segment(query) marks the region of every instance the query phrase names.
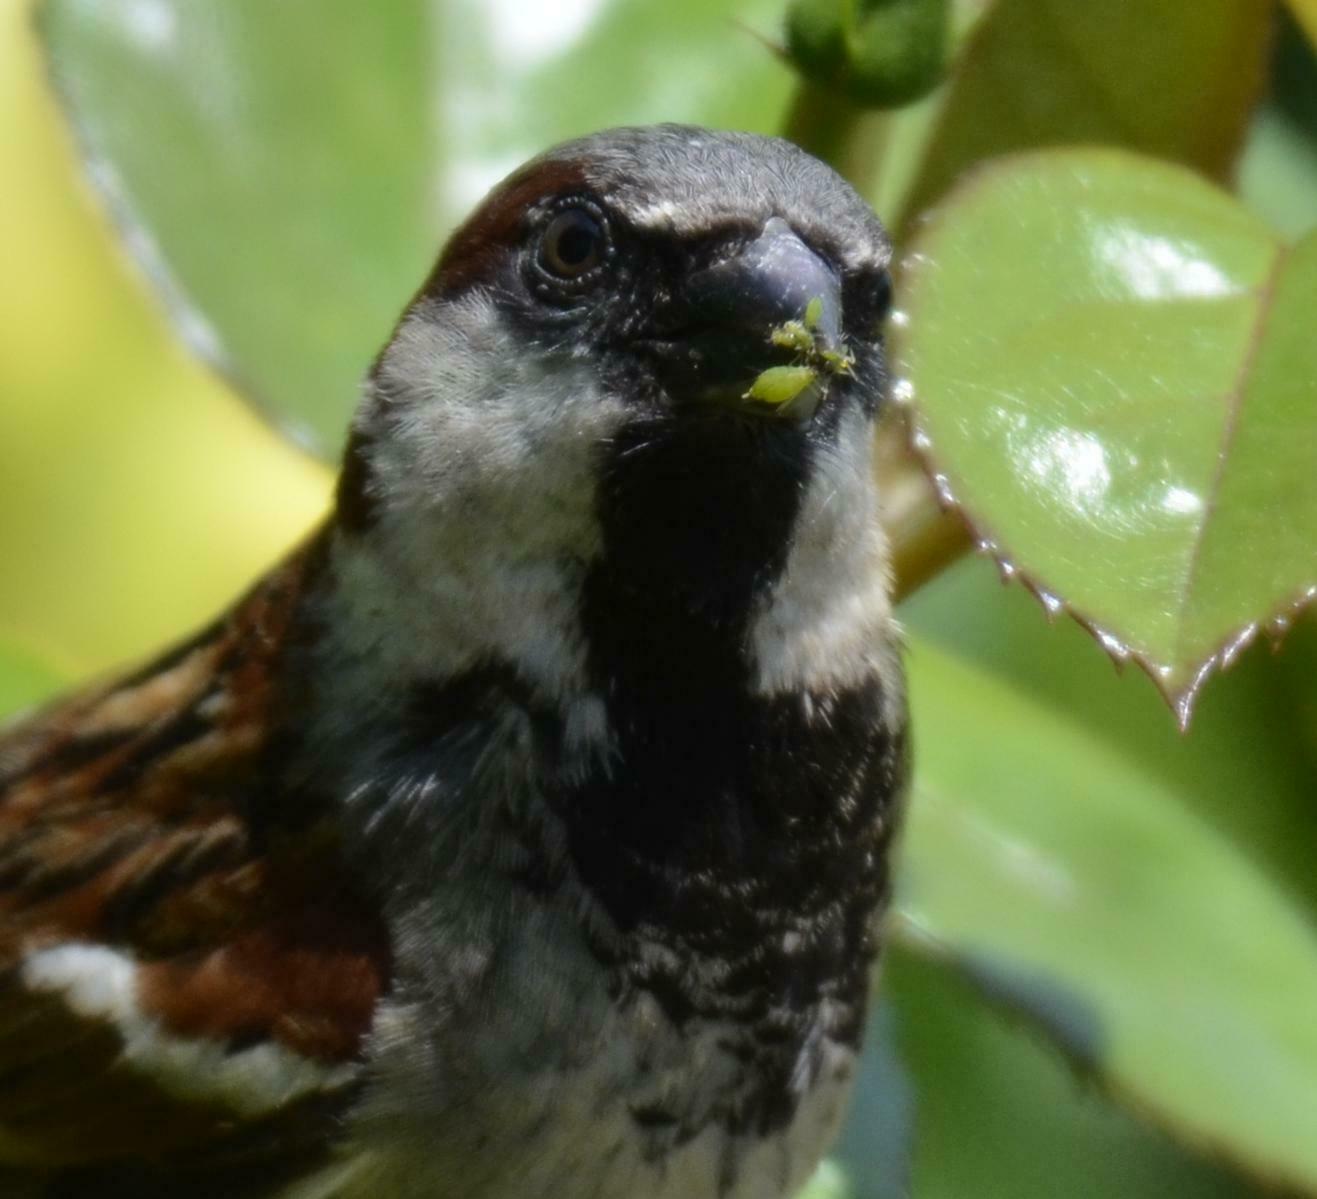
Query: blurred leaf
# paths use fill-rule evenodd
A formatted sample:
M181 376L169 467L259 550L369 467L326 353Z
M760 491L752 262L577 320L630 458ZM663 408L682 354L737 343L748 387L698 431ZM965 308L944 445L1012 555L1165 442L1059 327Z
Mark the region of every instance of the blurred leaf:
M912 1199L1182 1199L1240 1199L1263 1194L1226 1170L1193 1158L1160 1133L1109 1104L1090 1087L1081 1087L1059 1058L1024 1030L1012 1028L977 1002L962 981L944 967L899 950L889 956L885 988L896 1015L896 1043L915 1080L918 1134L913 1187L905 1193Z
M57 689L61 681L56 672L29 654L8 644L0 643L0 721L17 712L43 699Z
M1252 0L1200 0L1196 3L1149 3L1145 0L1113 0L1100 4L1077 4L1064 0L997 0L975 28L938 107L937 121L903 210L909 220L938 199L965 169L977 162L1015 150L1068 143L1111 144L1184 163L1222 180L1229 177L1264 78L1271 15L1268 5Z
M1274 690L1278 706L1283 706L1286 720L1294 734L1308 768L1307 781L1317 778L1317 619L1311 612L1298 622L1295 630L1283 647L1284 652L1278 656L1279 685ZM1307 860L1311 869L1312 844L1317 842L1317 827L1309 823L1307 840L1299 842L1298 849L1308 849ZM1317 881L1309 873L1313 887L1317 890Z
M1317 53L1293 19L1282 14L1272 56L1270 96L1256 114L1239 168L1238 190L1242 199L1276 229L1294 238L1317 226Z
M1038 601L1021 587L1001 584L995 563L977 555L960 562L901 606L902 622L919 636L1011 685L1101 739L1113 755L1180 797L1299 900L1317 921L1317 873L1311 868L1317 841L1312 785L1317 773L1317 620L1300 620L1277 654L1267 642L1254 646L1204 693L1189 731L1182 735L1166 717L1161 698L1138 677L1117 670L1084 628L1069 620L1041 623Z
M1180 168L1111 151L1055 151L992 164L956 194L912 248L895 358L918 407L919 442L988 547L1056 607L1067 606L1119 657L1131 655L1149 671L1186 724L1196 693L1212 667L1231 660L1268 622L1277 629L1317 593L1317 437L1300 436L1317 410L1317 345L1308 332L1317 302L1317 237L1288 249L1232 199Z
M435 33L421 0L401 0L385 10L350 0L223 1L139 0L107 5L95 0L50 0L39 9L56 79L90 162L92 176L124 228L126 241L162 293L188 343L306 440L333 449L353 403L358 380L409 292L419 281L438 238L432 201L433 103L427 88L428 60Z
M100 186L193 347L227 371L249 395L322 453L336 453L365 368L432 261L442 235L499 176L551 142L609 124L674 119L769 130L776 126L790 80L788 70L732 18L764 24L780 17L777 0L684 0L657 8L640 0L577 0L565 7L514 0L405 0L379 7L348 0L123 0L44 0L42 26L56 77Z
M1239 167L1239 192L1241 199L1270 225L1285 236L1298 237L1317 226L1317 141L1274 105L1267 105L1258 112Z
M819 1166L811 1180L799 1194L797 1199L858 1199L842 1167L832 1160L824 1160Z
M186 354L130 273L104 219L89 201L64 118L54 101L26 4L0 5L0 173L10 184L0 211L0 529L0 638L34 649L70 680L138 658L207 619L300 536L323 511L331 480L326 470L291 447Z
M1130 766L1107 745L1009 688L919 643L912 657L913 720L924 744L906 841L900 912L910 945L955 964L986 996L1030 1021L1065 1049L1079 1068L1193 1145L1207 1147L1258 1175L1317 1195L1317 1022L1317 936L1284 893L1268 882L1242 852L1204 825L1168 788Z
M1282 10L1272 52L1270 90L1272 102L1288 117L1301 126L1310 138L1317 137L1317 48L1292 17Z
M880 985L879 1000L870 1016L855 1089L845 1125L832 1152L855 1199L905 1199L909 1192L916 1137L913 1086L896 1046L893 1013L886 996L885 982Z
M1287 0L1290 9L1305 31L1312 44L1317 47L1317 0Z

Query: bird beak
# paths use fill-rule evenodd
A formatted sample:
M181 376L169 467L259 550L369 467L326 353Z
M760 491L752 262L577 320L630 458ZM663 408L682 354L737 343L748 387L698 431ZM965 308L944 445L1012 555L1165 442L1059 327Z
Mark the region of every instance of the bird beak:
M733 256L693 273L663 315L668 334L659 343L662 375L674 399L729 405L755 413L808 420L821 401L832 376L850 370L842 339L841 283L831 266L809 248L784 220L775 217Z

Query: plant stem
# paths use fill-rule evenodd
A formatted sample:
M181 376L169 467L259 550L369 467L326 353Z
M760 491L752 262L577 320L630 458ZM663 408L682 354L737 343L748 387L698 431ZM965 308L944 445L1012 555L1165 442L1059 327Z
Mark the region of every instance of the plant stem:
M800 80L785 123L784 135L810 153L828 163L864 194L877 173L886 149L890 115L884 111L864 108L807 80Z
M876 467L879 483L882 522L888 535L894 575L894 600L901 602L965 554L971 547L970 531L957 512L942 508L928 475L910 447L907 423L902 413L890 409L877 434Z

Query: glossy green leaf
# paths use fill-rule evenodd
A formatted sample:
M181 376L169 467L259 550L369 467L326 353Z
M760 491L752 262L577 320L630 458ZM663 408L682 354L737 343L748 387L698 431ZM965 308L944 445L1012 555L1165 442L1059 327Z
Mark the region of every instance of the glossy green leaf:
M1228 662L1263 628L1277 629L1317 593L1317 344L1310 331L1317 304L1317 237L1289 249L1232 199L1184 170L1112 151L1057 151L995 163L957 192L912 248L897 334L898 394L916 400L919 444L988 547L1055 609L1067 608L1093 629L1117 659L1131 656L1148 670L1186 723L1197 691L1213 666Z
M322 453L338 449L360 379L400 310L427 273L443 235L496 178L552 142L610 124L684 120L769 131L776 127L790 82L790 72L742 25L771 30L781 14L776 0L689 0L657 7L638 0L576 0L568 6L469 0L404 0L377 6L350 0L44 0L41 23L56 78L100 187L192 345L230 374L247 394Z
M912 218L941 197L958 176L975 163L1015 150L1069 143L1117 145L1187 164L1220 179L1228 178L1245 133L1250 112L1262 88L1271 23L1269 7L1255 0L1203 0L1150 3L1146 0L1108 0L1100 4L1077 4L1069 0L996 0L974 27L950 82L937 103L934 123L902 210Z
M32 655L9 644L0 644L0 722L45 698L57 689L61 680L55 672Z
M1101 740L1004 685L919 643L912 657L912 698L922 749L906 843L900 907L909 944L951 962L988 997L1024 1017L1062 1046L1080 1069L1196 1146L1207 1147L1263 1177L1317 1195L1317 933L1244 853L1197 817L1170 788L1136 768Z

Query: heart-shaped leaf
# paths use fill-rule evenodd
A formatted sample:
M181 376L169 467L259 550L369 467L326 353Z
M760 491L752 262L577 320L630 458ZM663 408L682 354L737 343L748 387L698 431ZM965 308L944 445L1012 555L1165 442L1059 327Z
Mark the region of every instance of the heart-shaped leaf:
M1004 685L916 642L912 658L913 717L923 747L906 841L900 908L909 945L953 963L989 997L1032 1022L1063 1047L1081 1069L1194 1145L1208 1147L1264 1178L1317 1195L1317 933L1239 849L1204 824L1164 785L1128 765L1119 752Z
M346 0L231 0L206 4L180 0L44 0L41 23L54 72L99 185L192 345L234 378L242 390L321 453L333 454L340 445L362 373L431 263L442 236L491 183L526 157L555 141L610 124L682 119L769 131L777 125L791 75L737 20L768 29L781 18L777 0L681 0L658 7L636 0L577 0L566 6L468 0L400 0L381 6Z
M1317 236L1288 247L1226 194L1180 168L1113 151L1055 151L994 163L962 187L922 232L909 258L897 331L898 397L915 398L918 439L947 496L960 504L984 544L1056 609L1067 606L1119 658L1132 656L1147 669L1187 724L1196 692L1214 665L1227 664L1262 628L1280 631L1296 610L1317 595L1317 340L1310 335L1317 304Z

